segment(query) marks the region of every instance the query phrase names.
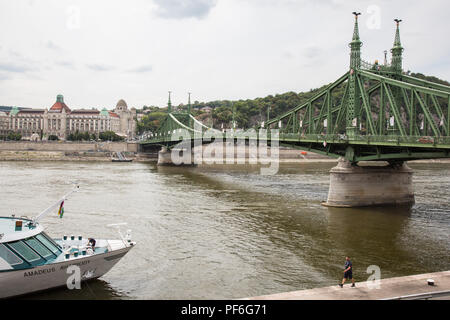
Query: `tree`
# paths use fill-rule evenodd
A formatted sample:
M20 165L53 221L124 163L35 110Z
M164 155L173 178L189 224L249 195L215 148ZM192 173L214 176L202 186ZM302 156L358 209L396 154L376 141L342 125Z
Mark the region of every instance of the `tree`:
M167 113L165 112L159 111L155 111L149 113L142 118L142 120L137 122L136 130L138 134L140 134L146 131L149 131L154 132L159 126L162 121L167 117Z
M122 141L125 139L122 137L117 135L115 132L111 131L104 131L106 132L102 132L99 134L99 138L104 141Z
M49 141L55 141L59 140L58 136L54 135L49 135L48 138Z
M22 136L20 133L12 132L13 131L9 132L6 138L8 139L6 140L10 140L17 141L21 140Z

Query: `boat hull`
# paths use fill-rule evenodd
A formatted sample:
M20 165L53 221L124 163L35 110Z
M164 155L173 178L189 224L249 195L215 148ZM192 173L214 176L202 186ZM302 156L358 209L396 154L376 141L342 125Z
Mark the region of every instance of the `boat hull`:
M0 298L5 298L17 296L50 289L67 285L69 277L74 278L74 271L68 272L68 268L73 265L79 266L80 271L81 282L93 279L100 277L109 271L133 246L129 246L124 248L115 250L105 253L93 255L46 265L38 266L33 268L18 270L0 272Z

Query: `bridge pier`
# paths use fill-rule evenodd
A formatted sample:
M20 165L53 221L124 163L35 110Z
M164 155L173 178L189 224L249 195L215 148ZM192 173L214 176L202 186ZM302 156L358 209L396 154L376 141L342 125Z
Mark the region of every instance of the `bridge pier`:
M324 206L337 207L352 207L371 206L394 205L411 205L415 202L412 178L413 172L405 163L388 165L389 166L363 166L353 165L347 160L341 157L338 161L338 165L330 170L330 182L328 198Z
M157 166L177 166L181 165L186 166L190 166L194 165L194 157L191 150L187 151L183 149L170 149L166 147L162 147L158 154L158 159Z

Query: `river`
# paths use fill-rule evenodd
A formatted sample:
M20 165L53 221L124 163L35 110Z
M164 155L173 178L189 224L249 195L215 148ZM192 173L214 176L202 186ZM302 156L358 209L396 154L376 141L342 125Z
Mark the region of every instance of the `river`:
M413 163L416 204L411 208L390 208L336 209L320 206L327 196L329 179L328 171L334 163L306 163L282 164L277 175L261 176L258 167L249 165L181 167L158 167L153 163L59 162L0 162L0 215L36 215L71 188L70 181L80 182L81 190L66 201L64 219L58 219L56 212L42 220L51 236L60 238L63 234L102 238L117 238L116 230L105 227L111 223L127 222L137 246L108 273L99 279L82 285L82 290L59 289L33 295L27 298L47 299L227 299L261 295L337 284L341 279L345 256L350 255L354 268L353 274L357 281L364 281L370 276L366 272L368 265L380 266L382 278L450 270L450 163Z

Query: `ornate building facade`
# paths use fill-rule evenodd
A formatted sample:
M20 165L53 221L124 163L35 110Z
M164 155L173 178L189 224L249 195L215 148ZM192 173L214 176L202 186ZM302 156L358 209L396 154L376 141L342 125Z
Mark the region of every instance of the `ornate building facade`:
M87 132L98 135L99 133L107 131L113 131L117 134L129 140L135 138L136 122L136 109L132 108L129 110L124 100L120 100L113 111L109 111L105 108L100 111L96 109L79 109L71 110L64 102L64 96L58 95L56 101L50 109L20 109L14 106L9 112L0 110L0 136L6 135L10 132L17 132L21 134L23 139L31 139L38 136L45 140L51 135L57 136L60 139L65 140L70 133L81 132Z

